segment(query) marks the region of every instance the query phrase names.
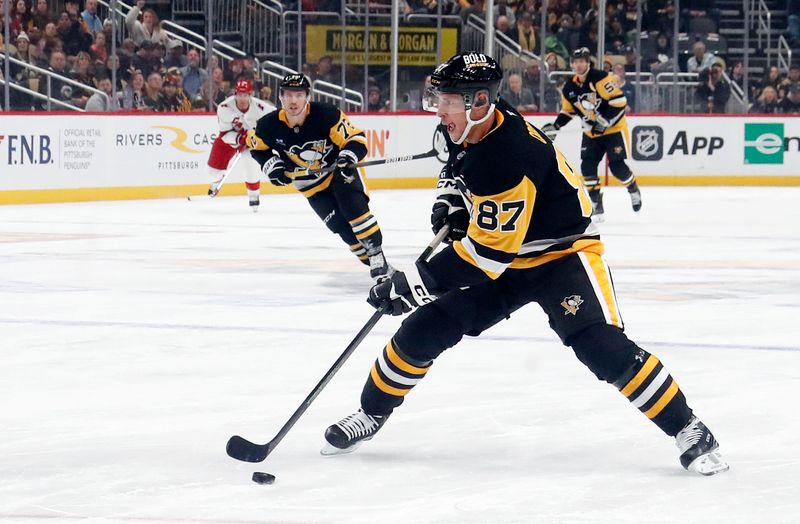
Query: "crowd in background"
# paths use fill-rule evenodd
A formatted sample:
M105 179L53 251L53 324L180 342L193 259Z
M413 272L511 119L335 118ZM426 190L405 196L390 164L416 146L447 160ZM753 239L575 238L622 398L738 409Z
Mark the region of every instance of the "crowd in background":
M111 53L112 25L109 19L100 20L97 10L97 0L66 0L63 12L53 12L47 0L11 0L0 0L0 27L2 27L3 1L10 1L11 57L100 91L106 95L90 91L55 77L48 82L47 76L12 62L10 66L12 81L31 90L89 111L111 111L115 91L118 110L171 112L208 111L210 102L212 109L232 93L232 87L241 76L255 80L255 60L251 57L230 61L223 68L215 57L206 65L197 49L186 47L182 41L170 39L162 28L158 15L144 0L138 0L126 17L127 38L120 42L115 55ZM12 89L11 110L42 110L47 108L47 101ZM271 90L257 85L261 97L272 99ZM116 70L116 86L112 80L112 70ZM52 109L59 109L58 104L51 104Z
M222 65L213 57L207 65L198 51L168 37L161 28L158 13L138 0L126 17L127 38L120 42L115 57L111 52L111 21L97 16L97 0L67 0L63 12L54 12L46 0L0 0L0 24L3 1L10 2L12 56L109 94L116 92L120 109L136 111L179 111L206 110L225 99L238 78L244 76L256 81L258 96L275 102L273 92L259 84L252 57L234 60ZM598 66L615 75L622 90L630 93L629 108L636 111L635 91L628 80L635 69L652 74L677 71L699 73L694 100L700 112L723 112L731 93L731 83L744 87L745 68L742 62L728 64L719 49L709 50L707 44L718 28L720 13L713 0L683 0L677 13L672 0L650 0L642 2L641 27L646 44L637 52L637 0L611 0L606 3L605 61ZM587 46L594 55L598 51L598 0L557 0L548 2L546 17L547 34L542 52L540 34L542 1L538 0L496 0L494 7L494 25L497 31L526 51L545 58L547 72L568 71L571 50ZM773 66L760 82L750 82L751 113L797 113L800 96L800 70L794 65L785 75ZM522 111L555 110L559 101L558 84L547 83L543 100L539 89L542 66L537 59L529 59L504 81L503 94ZM109 98L56 79L48 84L40 74L12 63L12 80L20 85L87 110L110 110ZM435 14L439 11L465 20L472 14L485 17L486 0L401 0L401 11L406 14ZM351 81L352 67L347 74L349 86L365 86L366 111L387 111L388 82L379 76ZM332 56L324 56L315 64L304 64L303 71L312 79L341 84L341 73ZM787 39L800 43L800 0L787 0ZM673 43L676 16L679 30L692 35L691 52L674 61ZM340 11L341 0L300 0L305 12ZM12 109L41 109L47 105L37 98L14 91ZM418 109L422 85L400 105L405 109ZM370 9L390 8L391 0L372 0ZM298 9L298 0L282 1L286 9ZM115 68L118 83L112 86L111 77Z

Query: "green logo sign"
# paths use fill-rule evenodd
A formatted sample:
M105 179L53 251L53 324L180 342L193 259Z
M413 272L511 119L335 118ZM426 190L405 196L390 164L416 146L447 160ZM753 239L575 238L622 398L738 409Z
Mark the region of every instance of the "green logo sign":
M745 123L744 158L745 164L783 164L784 160L784 124L780 123Z

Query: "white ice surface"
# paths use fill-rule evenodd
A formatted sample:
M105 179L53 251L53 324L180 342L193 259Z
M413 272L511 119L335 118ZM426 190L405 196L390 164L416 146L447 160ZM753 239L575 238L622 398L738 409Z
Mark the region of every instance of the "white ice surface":
M385 317L265 463L254 466L229 459L223 448L232 433L265 443L278 430L373 312L364 300L369 284L367 273L297 195L263 197L261 214L252 215L243 197L201 202L176 200L0 207L0 522L199 523L739 523L800 523L800 209L798 188L643 188L644 213L633 215L624 189L606 192L607 221L602 230L628 335L667 363L697 413L715 432L732 471L712 478L695 477L681 469L674 444L608 385L597 381L557 339L537 305L528 306L478 339L467 339L443 355L377 437L350 456L321 458L324 428L355 409L370 364L401 320ZM381 223L390 262L408 266L431 237L428 225L429 191L375 191L372 208ZM249 479L253 470L275 473L276 484L262 487Z

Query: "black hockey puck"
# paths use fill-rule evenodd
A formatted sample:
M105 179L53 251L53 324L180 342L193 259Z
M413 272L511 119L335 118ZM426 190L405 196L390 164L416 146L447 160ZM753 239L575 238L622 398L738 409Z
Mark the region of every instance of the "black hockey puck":
M257 483L262 484L273 484L276 479L274 475L268 473L260 472L254 472L252 476L252 480Z

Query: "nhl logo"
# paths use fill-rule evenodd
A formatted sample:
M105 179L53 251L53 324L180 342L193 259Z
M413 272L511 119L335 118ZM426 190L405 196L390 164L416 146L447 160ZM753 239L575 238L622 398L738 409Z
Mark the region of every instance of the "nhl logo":
M633 157L635 160L648 161L656 161L661 159L663 155L663 129L659 126L636 126L633 130Z
M561 304L565 309L565 315L569 314L576 315L579 309L580 305L584 302L580 295L572 295L567 297L562 300Z

